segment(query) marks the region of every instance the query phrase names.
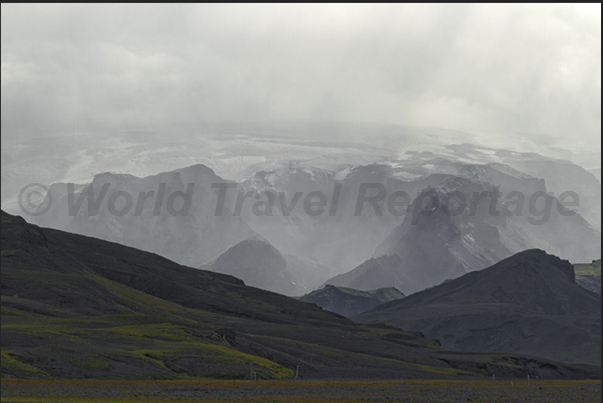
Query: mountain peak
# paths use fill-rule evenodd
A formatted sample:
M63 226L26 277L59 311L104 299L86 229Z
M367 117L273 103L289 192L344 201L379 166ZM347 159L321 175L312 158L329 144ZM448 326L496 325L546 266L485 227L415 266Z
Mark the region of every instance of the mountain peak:
M566 276L569 281L575 282L575 273L573 265L568 261L553 255L547 254L544 250L538 249L528 249L504 260L514 262L522 268L526 270L546 267L547 271L553 268L558 270Z
M208 174L212 175L216 175L214 170L207 166L203 164L198 163L178 170L178 172L194 172Z
M248 285L276 292L282 292L288 295L294 295L298 294L298 290L287 268L287 262L281 253L272 245L266 241L258 237L254 237L249 239L242 241L230 248L217 258L215 262L210 265L208 269L215 272L232 275L243 280Z

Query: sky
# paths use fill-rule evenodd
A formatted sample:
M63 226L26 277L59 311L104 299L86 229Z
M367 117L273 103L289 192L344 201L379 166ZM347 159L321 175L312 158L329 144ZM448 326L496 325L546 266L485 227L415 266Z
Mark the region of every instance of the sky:
M1 4L1 123L4 134L20 128L153 127L183 122L226 121L331 121L428 126L482 133L535 133L600 145L601 123L601 5L204 5L42 5Z

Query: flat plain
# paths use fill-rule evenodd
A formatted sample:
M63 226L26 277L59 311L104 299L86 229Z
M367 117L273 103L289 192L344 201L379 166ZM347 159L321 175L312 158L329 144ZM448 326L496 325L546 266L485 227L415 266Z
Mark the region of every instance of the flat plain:
M50 381L3 379L1 383L1 402L20 403L97 403L118 402L131 403L147 401L156 403L219 402L241 403L246 402L273 402L277 403L334 402L340 403L359 402L548 402L601 402L601 381L535 381L528 385L527 381L498 380L494 385L492 381L439 381L435 380L361 381L213 381L209 380L147 381Z

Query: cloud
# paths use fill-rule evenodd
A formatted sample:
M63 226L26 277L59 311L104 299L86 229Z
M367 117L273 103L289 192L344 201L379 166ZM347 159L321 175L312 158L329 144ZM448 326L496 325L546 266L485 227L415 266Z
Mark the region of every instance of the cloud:
M353 121L435 126L480 132L533 132L550 134L558 137L575 136L600 144L601 108L601 5L141 5L30 5L2 4L2 86L2 128L139 125L149 127L173 123L225 120L276 120L285 119Z

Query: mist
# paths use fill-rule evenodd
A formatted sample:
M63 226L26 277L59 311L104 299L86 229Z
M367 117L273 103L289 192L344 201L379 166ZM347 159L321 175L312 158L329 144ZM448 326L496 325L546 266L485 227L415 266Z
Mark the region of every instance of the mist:
M77 132L100 128L153 128L207 122L277 122L281 121L352 122L439 127L478 133L484 139L505 133L551 136L562 143L569 138L587 148L600 147L601 117L601 5L90 5L28 5L2 4L1 107L3 143L29 129L35 132Z

